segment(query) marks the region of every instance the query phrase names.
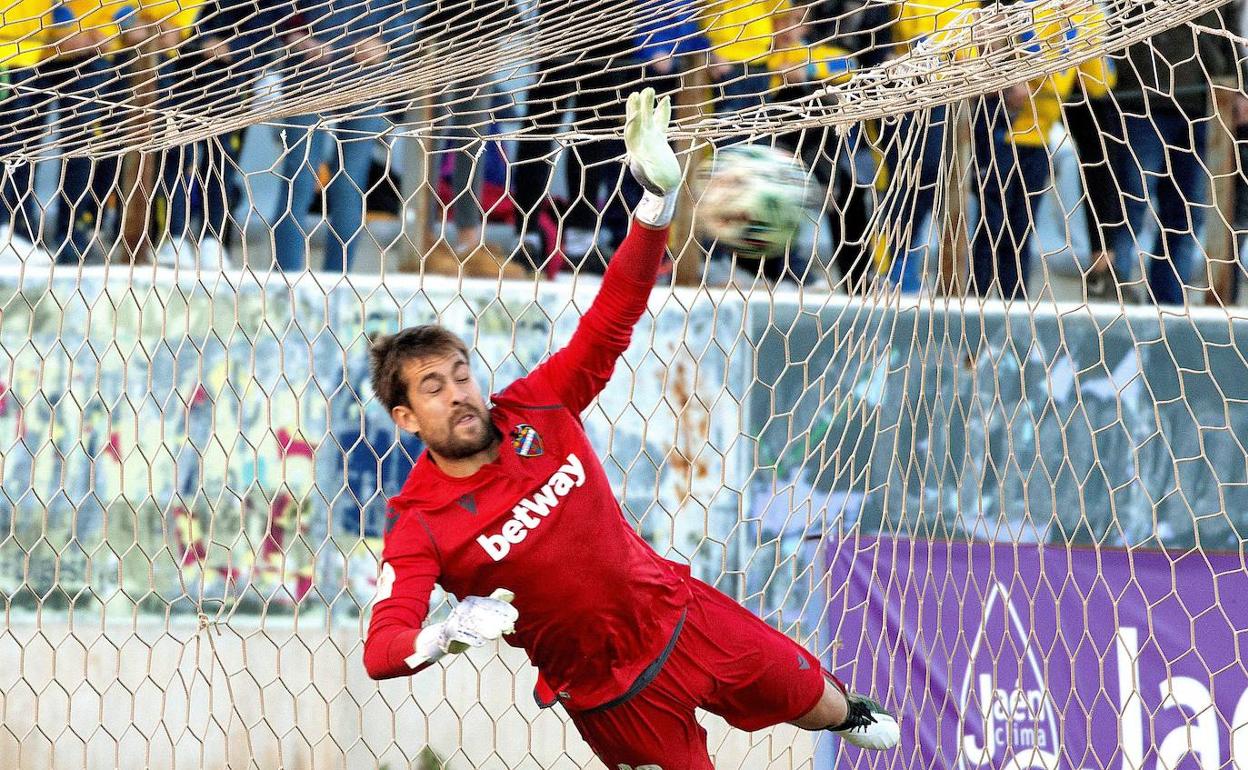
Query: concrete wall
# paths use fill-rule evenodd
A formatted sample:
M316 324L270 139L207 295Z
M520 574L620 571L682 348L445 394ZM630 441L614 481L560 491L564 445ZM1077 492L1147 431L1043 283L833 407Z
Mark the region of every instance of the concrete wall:
M360 659L360 630L355 624L327 626L324 618L277 619L231 618L228 625L198 627L195 618L112 620L69 624L65 613L13 616L0 638L0 766L6 770L135 767L172 768L408 768L423 747L430 744L456 770L601 768L561 710L539 711L530 695L535 675L521 651L509 648L477 651L415 677L378 684L367 678ZM715 717L706 719L717 768L793 770L810 766L810 736L790 728L747 735L730 729Z

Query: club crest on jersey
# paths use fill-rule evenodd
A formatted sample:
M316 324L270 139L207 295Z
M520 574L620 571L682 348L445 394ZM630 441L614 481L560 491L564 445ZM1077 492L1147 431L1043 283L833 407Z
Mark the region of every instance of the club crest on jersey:
M511 432L512 445L517 454L523 457L530 458L539 456L543 454L543 445L539 434L533 426L526 424L519 424Z

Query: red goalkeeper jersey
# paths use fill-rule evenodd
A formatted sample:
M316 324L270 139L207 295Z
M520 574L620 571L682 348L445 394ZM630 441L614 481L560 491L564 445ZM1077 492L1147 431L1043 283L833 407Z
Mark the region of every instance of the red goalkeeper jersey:
M611 262L599 292L567 346L493 398L490 418L504 436L498 459L466 479L445 475L426 452L419 458L401 493L390 500L392 525L385 538L382 575L365 645L365 665L374 679L412 674L408 664L436 582L457 597L488 596L499 586L513 590L519 615L515 633L505 640L524 649L540 673L542 682L568 709L589 709L620 696L662 655L683 615L689 596L687 567L661 558L636 533L624 517L603 468L585 434L579 416L607 382L646 306L666 241L666 233L635 226Z

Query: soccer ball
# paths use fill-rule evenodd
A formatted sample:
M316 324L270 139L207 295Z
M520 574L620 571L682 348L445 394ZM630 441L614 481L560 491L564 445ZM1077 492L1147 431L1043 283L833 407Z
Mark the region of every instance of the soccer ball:
M806 170L800 160L784 150L758 145L742 145L720 151L711 168L699 175L698 186L701 193L695 220L703 237L714 240L741 256L763 258L783 255L811 206L812 193Z

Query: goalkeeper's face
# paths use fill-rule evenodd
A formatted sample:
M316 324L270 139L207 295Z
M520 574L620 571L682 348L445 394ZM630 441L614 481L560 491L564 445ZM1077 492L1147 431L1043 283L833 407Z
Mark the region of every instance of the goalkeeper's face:
M403 375L407 390L408 405L395 408L393 415L401 428L416 433L435 456L452 460L462 460L490 450L500 439L501 435L490 419L481 390L471 373L468 361L461 352L455 351L444 355L417 358L405 363Z

